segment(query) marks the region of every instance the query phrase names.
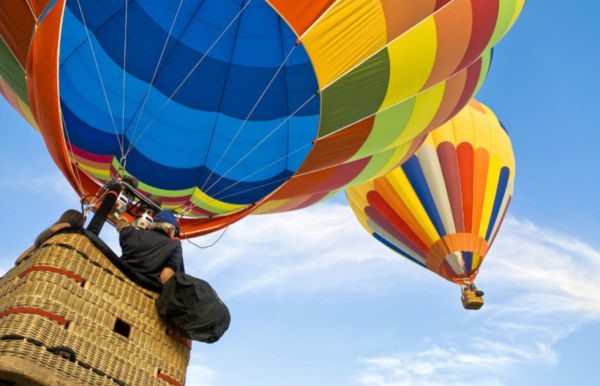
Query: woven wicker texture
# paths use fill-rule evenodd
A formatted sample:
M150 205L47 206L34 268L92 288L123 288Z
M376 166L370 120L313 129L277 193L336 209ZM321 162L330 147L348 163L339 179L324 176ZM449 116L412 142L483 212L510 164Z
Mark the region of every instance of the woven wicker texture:
M192 342L171 333L157 312L154 302L158 295L135 284L119 271L86 237L76 234L61 234L54 237L0 279L0 355L12 355L32 362L45 368L64 373L67 378L86 385L169 385L158 377L159 372L183 386ZM77 364L59 357L46 350L54 347L67 347L75 352ZM114 331L117 320L126 325L126 337Z
M9 355L14 357L23 359L55 372L59 373L81 385L100 386L115 386L118 384L105 376L101 376L89 369L84 368L80 365L73 363L58 356L50 353L45 349L28 342L22 341L11 340L9 341L0 341L0 352L4 355ZM156 383L157 386L162 383Z
M461 299L464 308L470 310L477 310L481 308L484 304L483 298L479 296L476 296L476 291L467 290L463 291Z

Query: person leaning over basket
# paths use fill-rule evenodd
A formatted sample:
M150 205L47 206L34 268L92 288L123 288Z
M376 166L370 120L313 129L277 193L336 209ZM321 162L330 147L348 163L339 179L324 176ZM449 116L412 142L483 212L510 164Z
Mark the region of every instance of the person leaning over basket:
M27 249L23 254L19 256L15 263L16 265L34 250L38 248L57 232L62 229L70 227L77 228L82 228L85 223L85 216L79 211L70 209L64 212L58 221L52 226L41 233L36 239L33 246Z
M130 225L127 220L121 219L117 224L117 230L120 234L119 240L122 251L121 259L137 272L153 280L157 280L163 285L178 271L184 272L181 242L173 239L177 228L177 221L171 212L164 210L155 215L150 231L140 230Z

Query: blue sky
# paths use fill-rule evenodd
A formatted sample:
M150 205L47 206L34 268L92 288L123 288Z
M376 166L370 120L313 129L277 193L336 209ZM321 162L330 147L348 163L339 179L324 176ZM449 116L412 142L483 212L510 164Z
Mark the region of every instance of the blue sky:
M342 194L319 206L291 214L253 217L233 226L216 247L201 251L185 244L186 267L190 273L210 281L231 309L233 319L230 331L215 345L194 344L187 386L292 386L527 385L599 385L600 331L600 239L600 207L596 202L600 192L598 110L600 79L596 74L600 55L600 3L592 1L529 0L518 23L497 47L491 73L477 99L490 107L505 125L512 137L517 163L516 187L509 214L477 282L486 293L486 305L480 312L466 312L460 306L458 288L386 250L369 237L356 222ZM2 206L0 269L7 270L41 230L56 220L65 209L77 206L77 199L47 154L42 138L1 100L0 105L0 153L5 161L0 166L0 199ZM102 236L118 251L115 232L109 229ZM209 244L210 236L198 242Z

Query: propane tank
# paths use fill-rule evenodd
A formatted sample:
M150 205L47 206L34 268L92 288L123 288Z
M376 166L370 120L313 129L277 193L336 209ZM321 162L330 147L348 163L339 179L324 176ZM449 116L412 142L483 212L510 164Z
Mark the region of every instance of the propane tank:
M143 230L150 230L151 226L153 222L153 217L156 213L155 210L145 203L142 202L139 207L136 216L132 225L138 229ZM146 197L151 201L154 202L157 206L162 207L162 200L157 194L151 194Z
M114 207L109 214L109 218L117 222L123 214L125 214L131 202L135 197L132 191L128 187L124 186L120 194L115 203ZM122 181L130 186L136 190L138 186L138 181L134 176L128 175L123 177Z

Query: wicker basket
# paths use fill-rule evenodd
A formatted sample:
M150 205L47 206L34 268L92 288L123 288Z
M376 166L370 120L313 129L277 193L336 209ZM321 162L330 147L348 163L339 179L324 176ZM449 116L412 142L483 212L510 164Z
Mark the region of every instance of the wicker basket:
M475 291L467 290L462 292L461 300L464 308L468 310L479 310L484 304L483 298L481 296L477 296Z
M85 236L78 234L58 234L0 279L0 386L3 380L18 385L107 385L153 386L184 385L191 347L191 342L170 331L157 312L154 301L159 295L141 287L124 275Z

